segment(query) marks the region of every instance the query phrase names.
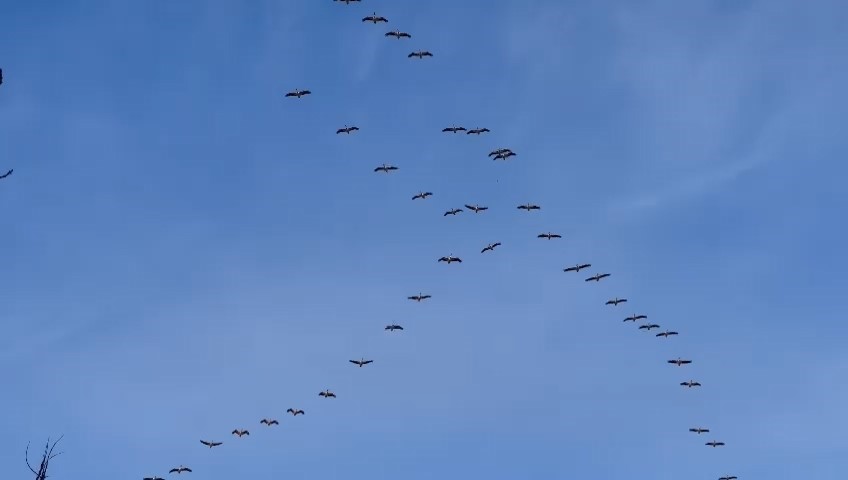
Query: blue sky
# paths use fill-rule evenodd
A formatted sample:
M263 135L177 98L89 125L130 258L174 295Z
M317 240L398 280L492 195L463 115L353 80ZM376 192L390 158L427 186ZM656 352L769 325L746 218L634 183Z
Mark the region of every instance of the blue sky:
M221 479L269 475L291 478L387 479L490 478L714 479L726 473L748 478L837 478L848 466L842 430L848 426L848 329L839 301L845 297L846 141L844 131L848 7L837 1L653 1L391 2L372 0L348 6L328 1L0 2L0 170L16 169L0 186L0 326L0 408L0 466L15 477L26 476L22 453L27 442L65 434L52 477L104 479L163 475L180 463L194 468L192 478ZM634 312L682 334L665 342L620 321ZM592 285L561 268L585 261L612 277ZM453 124L491 128L485 137L441 134L440 128ZM467 203L487 204L489 212L444 218L443 211ZM485 153L505 145L519 154L508 162L492 162ZM388 27L360 23L373 10L389 19ZM412 33L412 40L388 40L382 34L395 27ZM691 377L705 384L701 391L684 391L677 384ZM410 61L405 54L420 48L434 52L432 59ZM312 97L284 100L283 92L308 87ZM372 172L382 162L400 167L388 177ZM514 206L530 201L543 210L523 215ZM448 252L466 260L459 265L436 264ZM664 362L680 355L695 362L679 369ZM362 128L350 137L333 134L346 123ZM712 428L706 439L686 432L692 425ZM419 305L404 298L420 291L434 296ZM602 304L614 295L631 300L617 309ZM364 356L375 363L359 370L346 361ZM218 450L203 449L200 438L225 441ZM536 239L545 230L565 235L559 242ZM259 428L265 416L280 418L280 427ZM425 202L409 200L420 189L435 193ZM250 428L250 438L232 438L233 428ZM307 410L295 420L284 413L289 406ZM327 387L339 394L333 401L316 396ZM711 438L727 442L722 450L703 446ZM478 253L494 240L504 243L494 252ZM388 323L402 324L404 332L383 332Z

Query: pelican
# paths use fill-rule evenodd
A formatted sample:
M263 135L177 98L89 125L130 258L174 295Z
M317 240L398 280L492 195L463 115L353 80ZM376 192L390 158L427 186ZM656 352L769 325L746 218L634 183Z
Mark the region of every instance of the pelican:
M442 132L451 133L457 133L461 131L465 131L467 130L465 127L453 125L454 126L444 128L443 127Z
M689 432L692 432L697 434L708 433L711 431L708 429L697 427L695 428L689 428Z
M578 264L574 266L563 269L564 272L572 272L570 271L578 272L582 269L591 267L591 264L586 263L588 264Z
M680 385L689 388L697 387L701 387L701 383L698 382L693 380L688 380L690 381L685 381L680 383Z
M494 242L496 243L491 243L489 244L481 250L481 253L485 253L487 251L493 251L496 247L501 245L501 243L499 242Z
M641 315L634 314L622 320L625 322L630 321L636 322L638 320L645 319L649 318L645 315Z
M586 282L593 281L599 282L602 279L610 276L612 274L605 273L603 274L597 274L593 276L586 279L585 280Z
M488 207L482 206L480 206L476 204L474 205L469 205L467 204L464 206L475 213L478 213L483 211L488 210Z
M336 395L332 392L328 390L326 390L321 392L318 395L326 398L336 398Z
M626 298L623 299L615 298L610 300L609 300L604 304L609 305L617 306L618 304L627 302Z
M458 208L454 208L445 212L443 216L451 215L455 215L463 211L462 209Z
M706 442L705 445L706 445L714 448L719 446L723 446L726 444L723 442L721 442L713 440L714 441Z
M398 30L388 32L384 35L387 37L394 37L398 39L405 38L411 38L411 35L405 32L402 32Z
M431 295L424 295L420 293L419 294L412 296L406 297L410 300L413 300L419 302L423 300L431 298Z
M491 131L487 128L475 128L467 131L466 134L474 134L479 135L483 133L487 133Z
M509 157L516 156L515 152L510 151L506 151L498 154L493 157L493 160L507 160Z
M692 362L691 360L685 360L680 358L672 360L668 360L667 363L672 364L677 366L681 366L689 364L693 363Z
M562 238L562 236L558 234L554 234L549 232L545 233L544 233L537 235L537 238L544 238L548 240L555 238Z
M382 164L382 165L374 169L374 172L378 172L383 171L383 172L388 173L395 170L398 170L398 167L386 164Z
M339 134L344 133L349 134L354 131L358 131L359 129L358 127L354 126L349 126L345 125L344 127L337 130L335 134Z
M182 465L178 466L180 467L173 468L168 472L171 473L175 473L180 474L183 472L187 472L191 473L192 471L191 469Z
M438 262L445 262L449 264L453 262L461 263L462 261L459 257L455 257L451 255L445 256L442 257L438 259Z
M279 422L275 419L271 419L263 418L260 422L261 424L265 424L266 426L279 425Z
M542 208L541 207L537 205L528 203L529 204L520 205L516 208L518 209L527 210L525 211L539 210Z
M425 57L433 57L433 55L431 52L423 50L417 50L419 51L412 52L408 54L408 58L411 58L416 57L420 59L422 59Z
M363 358L359 359L361 360L349 360L349 362L356 365L361 368L365 365L372 363L373 363L373 360L366 360Z
M403 327L399 325L393 324L391 325L387 325L384 329L388 331L403 330Z
M305 413L306 412L300 409L290 408L288 408L286 413L290 413L294 416L300 415L304 415Z
M300 98L306 95L310 95L312 92L308 90L300 90L296 89L296 90L289 92L285 94L285 97L293 97Z
M379 16L378 16L375 11L372 15L363 18L361 22L371 22L376 25L377 23L382 22L388 22L388 21L385 17Z
M656 337L662 337L667 338L674 335L678 335L678 332L674 331L664 331L666 332L661 332L657 334L656 333Z
M509 152L511 152L511 150L507 148L499 148L492 151L487 155L490 157L494 157L501 154Z
M660 328L660 325L654 324L645 324L647 325L642 325L637 328L642 329L649 331L652 329L656 328Z
M200 440L200 443L209 447L210 449L214 447L222 445L222 442L216 442L210 441Z
M411 198L413 199L411 200L420 199L425 199L428 197L433 195L433 193L431 192L420 192Z
M234 435L236 435L240 438L245 435L249 435L249 431L247 430L236 429L232 431L233 436Z

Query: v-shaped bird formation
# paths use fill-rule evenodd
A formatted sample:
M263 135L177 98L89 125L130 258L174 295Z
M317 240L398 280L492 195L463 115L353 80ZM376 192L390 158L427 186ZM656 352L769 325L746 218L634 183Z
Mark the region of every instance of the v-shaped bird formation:
M444 133L455 134L463 132L467 135L491 134L491 129L484 127L476 126L470 129L460 125L452 124L440 130ZM517 155L511 148L500 147L489 152L488 157L494 160L507 160ZM302 101L313 93L308 89L296 88L285 93L285 97ZM384 33L385 37L397 40L413 38L409 33L396 28ZM386 17L373 13L362 18L361 22L376 25L380 23L390 23ZM459 264L464 261L458 256L450 253L437 259L438 263ZM690 366L694 360L681 357L666 360L668 364L678 367ZM591 268L592 264L579 262L563 269L563 272L573 272L578 273L582 270ZM386 174L400 170L396 165L383 164L374 168L373 172ZM409 58L425 59L434 56L430 51L420 49L407 54ZM489 206L469 203L464 205L465 209L476 214L489 210ZM350 363L359 368L371 365L375 361L361 356L359 359L349 359ZM541 211L540 205L529 202L513 208L527 212ZM584 279L585 282L599 282L612 276L610 273L596 273ZM630 322L637 323L648 318L647 314L635 313L623 319L625 323ZM345 125L336 130L336 134L351 134L360 130L359 126ZM215 440L201 439L199 444L210 449L222 446L224 442ZM430 294L419 292L406 298L419 303L432 298ZM181 465L171 469L167 473L180 475L194 472L191 468ZM605 305L615 307L631 301L627 298L616 297L606 301ZM564 238L561 234L550 232L537 233L537 238L548 240ZM231 435L240 439L250 436L250 431L242 428L236 428L231 431ZM679 385L687 389L701 387L701 383L693 379L682 381ZM279 426L280 422L273 418L263 418L258 422L266 427ZM667 339L678 335L678 331L666 330L655 334L656 337ZM661 327L657 323L643 323L638 326L638 330L650 331ZM493 252L502 242L490 242L483 247L480 253ZM687 430L698 435L712 433L709 428L698 426ZM317 394L324 399L335 399L336 395L331 389L325 389ZM434 195L431 191L422 191L412 196L412 200L425 199ZM294 418L305 413L303 409L291 407L285 411ZM454 207L444 212L443 217L456 216L465 210ZM387 332L404 331L403 326L393 323L384 327ZM715 448L725 446L725 442L713 439L703 445ZM361 0L333 0L333 2L348 5L361 2ZM0 180L7 179L13 172L13 168L0 175ZM723 475L717 480L737 480L737 476ZM164 480L158 476L145 476L142 480ZM0 68L0 86L3 82L3 70Z

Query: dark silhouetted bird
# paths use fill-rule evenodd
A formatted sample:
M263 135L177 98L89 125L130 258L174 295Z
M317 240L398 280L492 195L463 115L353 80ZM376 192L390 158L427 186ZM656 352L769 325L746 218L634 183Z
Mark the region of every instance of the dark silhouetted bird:
M619 304L627 302L627 298L623 299L616 298L609 300L604 304L609 305L617 306Z
M518 209L527 210L525 211L539 210L542 208L541 207L537 205L528 203L529 204L520 205L516 208Z
M168 472L171 473L175 473L180 474L184 472L192 473L191 472L193 471L191 469L182 465L178 466L180 467L173 468Z
M442 257L438 259L438 262L445 262L449 264L453 262L461 263L462 261L459 257L455 257L451 255L445 256Z
M428 197L433 195L433 193L431 192L420 192L411 198L413 199L411 200L420 199L425 199Z
M719 480L738 480L736 476L723 476L718 479Z
M300 98L306 95L310 95L312 92L308 90L297 90L296 88L296 90L289 92L285 94L285 97L293 97Z
M458 208L454 208L445 212L443 216L451 215L455 215L463 211L462 209Z
M300 415L304 415L305 413L306 412L300 409L290 408L288 408L286 413L290 413L294 416Z
M382 164L381 166L375 168L373 172L378 172L382 171L383 172L388 173L392 171L398 170L398 167L386 164Z
M399 325L393 324L385 327L385 330L391 331L398 330L403 330L403 327Z
M362 367L373 362L373 360L366 360L363 358L359 359L361 360L349 360L349 362L354 364L361 368Z
M537 238L544 238L549 240L555 238L562 238L562 236L558 234L547 232L548 233L544 233L537 235Z
M143 480L165 480L160 477L156 476L151 476L153 477L143 477Z
M394 37L398 39L405 38L411 38L411 35L405 32L402 32L398 30L394 30L396 31L387 32L384 36L390 37Z
M422 59L425 57L433 57L432 53L428 51L419 50L419 51L412 52L408 54L408 58L411 58L416 57L420 59Z
M511 152L511 150L507 148L499 148L492 151L488 154L489 157L493 157L507 152Z
M493 160L506 160L511 157L517 155L517 154L511 151L507 151L498 154L493 157Z
M424 295L420 293L419 294L412 296L406 297L410 300L413 300L419 302L423 300L431 298L431 295Z
M385 17L379 16L378 16L375 11L372 15L363 18L361 22L370 22L374 24L376 24L382 22L388 22L388 21Z
M9 169L5 174L0 175L0 179L5 179L5 178L10 176L13 172L13 169Z
M222 445L223 442L214 442L210 441L200 440L200 444L201 443L204 445L209 447L210 449L214 447Z
M578 272L582 269L591 267L591 264L586 263L588 264L578 264L574 266L563 269L564 272Z
M716 441L712 440L714 441L706 442L705 445L712 447L724 446L726 444L723 442Z
M234 435L236 435L241 438L241 437L245 435L249 435L249 431L248 430L244 430L236 429L232 431L233 436Z
M470 135L470 134L474 134L479 135L483 133L487 133L491 131L487 128L475 128L467 131L466 133Z
M711 431L708 429L697 427L693 428L689 428L689 432L692 432L697 434L708 433Z
M481 253L485 253L487 251L493 251L496 247L501 245L501 243L499 242L494 242L496 243L491 243L489 244L481 250Z
M640 315L634 314L622 320L625 322L630 321L636 322L638 320L645 319L649 318L645 315Z
M349 134L354 131L358 131L359 129L358 127L354 126L350 126L344 125L346 126L337 130L336 134L339 134L344 133Z
M459 126L453 125L455 126L447 127L442 129L442 132L453 133L457 133L461 131L466 131L466 127Z
M480 206L476 204L472 206L467 204L464 206L475 213L478 213L483 211L488 210L488 207L482 206Z
M672 360L668 360L667 363L672 364L677 366L681 366L690 364L693 362L690 360L685 360L680 358Z
M688 380L690 381L685 381L680 383L680 385L688 388L699 387L702 385L698 382L693 380Z
M332 392L328 390L327 390L320 392L319 395L325 398L336 398L336 395Z
M666 332L661 332L657 334L656 333L656 337L663 337L667 338L674 335L678 335L678 332L674 331L664 331Z
M260 422L261 424L265 424L266 426L279 425L279 422L275 419L271 419L263 418Z
M599 282L602 279L610 276L612 274L604 273L602 274L597 274L593 276L586 279L585 280L586 282L593 281Z
M647 325L642 325L637 328L642 329L649 331L652 329L656 328L660 328L660 325L654 324L645 324Z

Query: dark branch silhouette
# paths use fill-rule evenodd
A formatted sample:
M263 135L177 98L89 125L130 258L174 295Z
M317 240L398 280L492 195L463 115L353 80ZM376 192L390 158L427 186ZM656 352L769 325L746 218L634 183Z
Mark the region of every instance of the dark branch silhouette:
M61 454L63 452L53 453L56 446L63 437L62 435L56 441L51 444L49 437L45 445L40 464L38 470L34 469L30 463L28 457L28 453L29 443L28 443L25 454L25 459L28 467L35 476L35 480L45 480L48 476L47 474L50 460Z

